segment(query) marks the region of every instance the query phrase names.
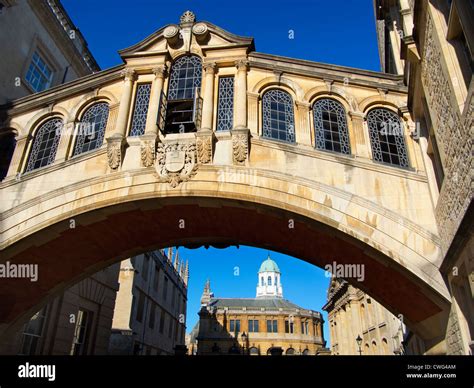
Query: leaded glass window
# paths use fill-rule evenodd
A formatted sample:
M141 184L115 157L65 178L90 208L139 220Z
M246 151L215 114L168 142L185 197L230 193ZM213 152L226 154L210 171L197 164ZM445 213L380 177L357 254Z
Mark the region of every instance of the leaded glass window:
M143 83L138 85L136 91L134 109L131 123L130 136L140 136L144 134L145 130L147 116L150 98L151 87L151 83Z
M346 116L345 110L342 104L335 100L326 98L318 100L314 103L313 108L314 125L315 129L316 148L323 150L332 151L345 154L350 154L350 146Z
M27 172L46 166L54 162L62 130L63 121L57 117L46 122L37 130L33 140L33 142L26 169Z
M103 141L109 113L109 104L102 102L93 105L87 109L83 115L81 120L76 127L76 143L74 151L74 156L99 148L102 145Z
M234 89L234 77L220 77L219 80L218 105L217 116L217 130L228 130L232 129L233 123L233 111Z
M380 108L371 110L367 116L367 120L373 156L374 161L405 167L409 166L407 151L404 136L403 126L398 115L387 109Z
M285 91L273 89L267 92L263 95L263 137L289 142L295 142L293 102L291 96Z
M169 81L168 100L194 99L195 88L201 88L202 68L201 58L194 56L184 56L176 60L172 67Z

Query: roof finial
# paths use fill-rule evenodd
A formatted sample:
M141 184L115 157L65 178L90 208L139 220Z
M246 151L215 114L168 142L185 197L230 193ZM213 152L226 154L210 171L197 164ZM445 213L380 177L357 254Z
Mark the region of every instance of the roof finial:
M192 11L188 10L182 14L180 18L180 22L181 24L188 23L193 23L195 22L196 18L195 14Z

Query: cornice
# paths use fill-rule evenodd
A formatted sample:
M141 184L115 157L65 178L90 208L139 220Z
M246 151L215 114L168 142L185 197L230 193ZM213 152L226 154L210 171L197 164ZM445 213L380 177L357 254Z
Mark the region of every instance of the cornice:
M280 71L285 73L304 76L326 80L337 81L343 83L350 75L350 84L353 85L371 88L380 88L381 83L390 91L405 94L407 93L407 88L403 82L403 76L400 76L378 72L336 65L328 64L293 58L261 53L257 52L249 53L250 67L273 71ZM329 71L334 73L327 73ZM365 77L370 79L363 79Z

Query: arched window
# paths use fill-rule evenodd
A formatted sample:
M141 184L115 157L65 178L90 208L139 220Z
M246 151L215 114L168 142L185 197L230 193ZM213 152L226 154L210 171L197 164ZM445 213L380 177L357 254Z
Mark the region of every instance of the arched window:
M376 355L378 354L377 345L376 341L372 341L372 354Z
M278 286L278 278L279 277L275 276L275 286Z
M295 349L293 348L288 348L286 351L286 355L295 355Z
M200 105L199 90L201 86L202 72L202 63L200 58L196 56L183 56L176 60L173 65L170 73L168 90L166 114L165 129L166 133L178 133L195 131L200 125Z
M267 282L268 286L271 286L272 284L272 280L271 276L268 276L268 281Z
M263 136L267 138L288 142L295 142L295 137L294 118L293 101L290 95L285 91L273 89L268 91L264 94L262 99L263 113Z
M42 124L35 133L25 173L48 165L54 162L59 142L62 129L62 120L58 118L53 118Z
M261 286L264 286L264 278L262 275L261 280Z
M108 118L109 110L109 104L102 102L93 105L86 110L83 115L81 120L76 127L76 143L73 156L78 155L98 148L102 145Z
M388 355L390 354L389 352L388 343L386 338L383 338L382 341L382 350L384 355Z
M0 181L6 177L14 151L16 144L15 134L10 130L0 134Z
M350 146L347 121L345 109L341 103L333 99L324 98L317 101L313 104L313 112L316 144L316 148L323 150L332 151L344 154L350 154Z
M201 59L196 56L183 56L175 61L172 67L169 80L168 95L168 100L174 100L193 99L195 94L195 89L201 87L202 67Z
M302 355L306 355L304 356L309 355L310 355L309 349L305 349L302 353Z
M404 136L403 125L398 115L388 109L378 108L370 111L367 115L367 121L369 132L373 156L375 161L403 167L409 167L407 151Z

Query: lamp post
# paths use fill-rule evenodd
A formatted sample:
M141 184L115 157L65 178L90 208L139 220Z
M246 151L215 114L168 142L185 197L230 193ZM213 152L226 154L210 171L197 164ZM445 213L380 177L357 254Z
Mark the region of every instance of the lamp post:
M359 355L362 355L361 345L362 343L362 339L359 334L356 339L356 343L357 341Z
M245 356L246 352L246 344L247 336L245 332L243 332L241 336L243 343L243 353Z

